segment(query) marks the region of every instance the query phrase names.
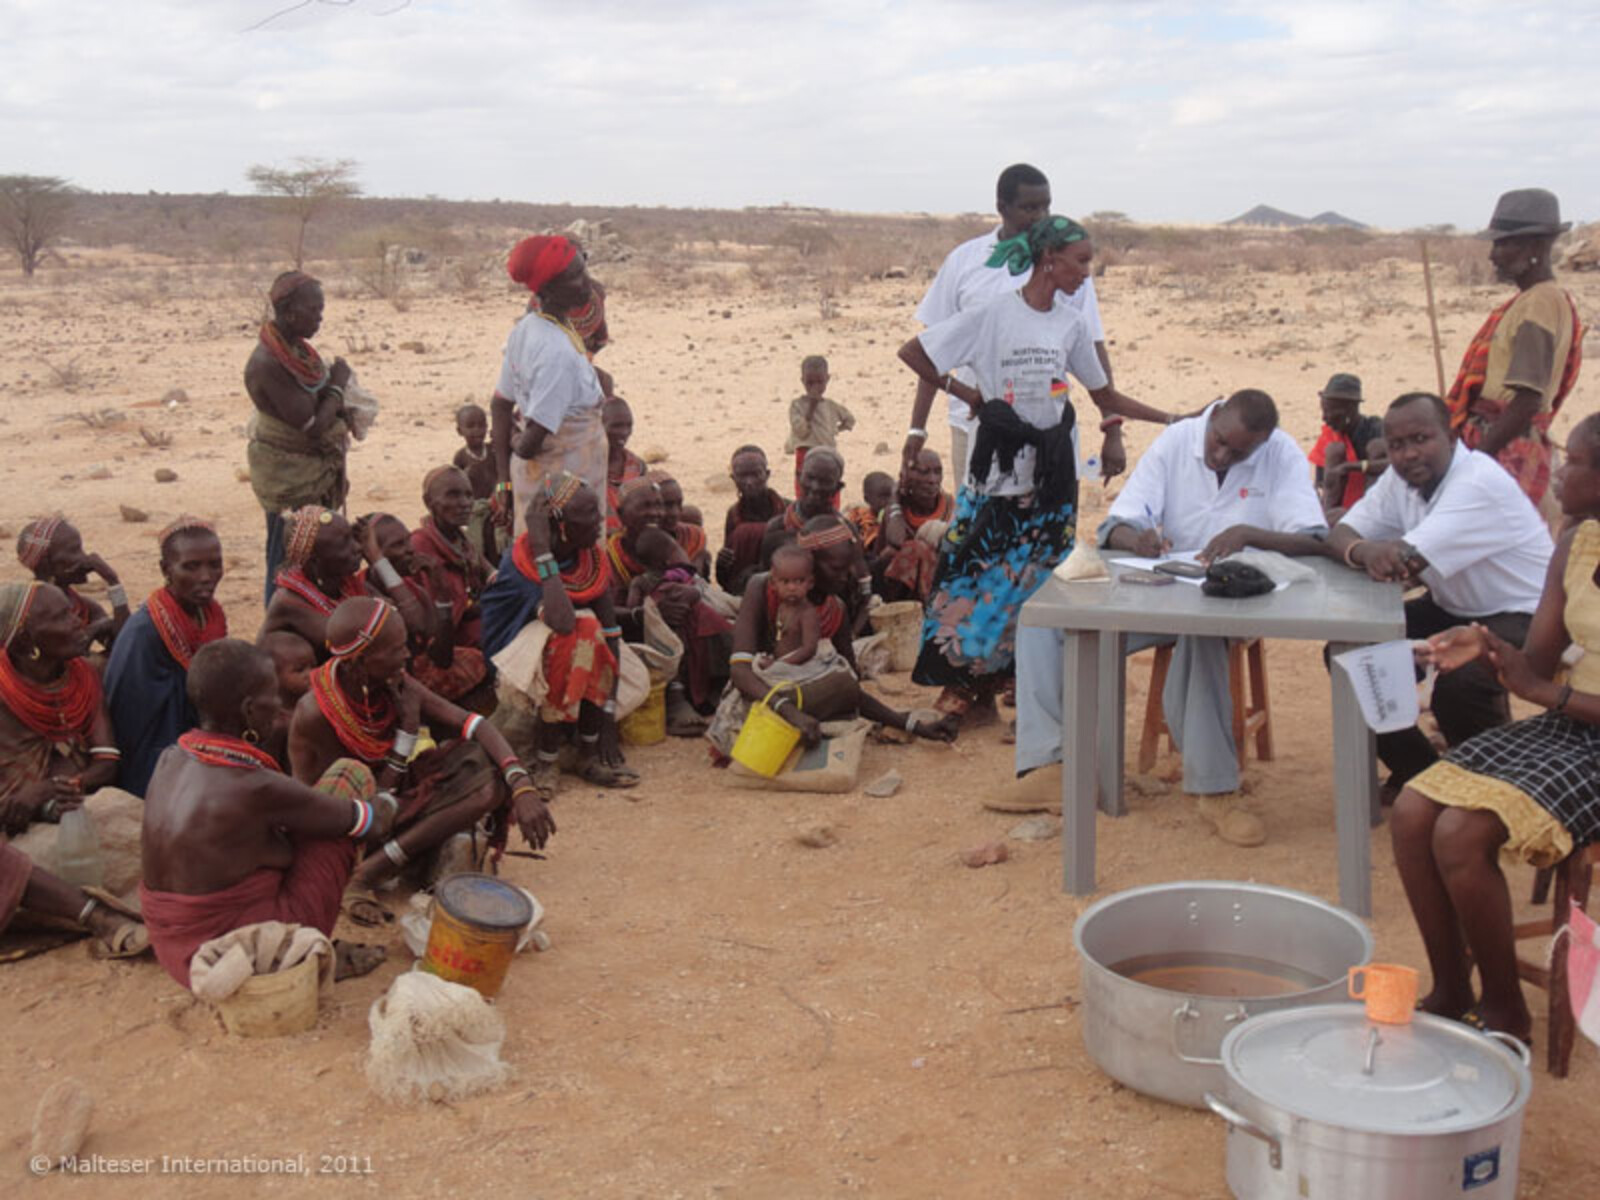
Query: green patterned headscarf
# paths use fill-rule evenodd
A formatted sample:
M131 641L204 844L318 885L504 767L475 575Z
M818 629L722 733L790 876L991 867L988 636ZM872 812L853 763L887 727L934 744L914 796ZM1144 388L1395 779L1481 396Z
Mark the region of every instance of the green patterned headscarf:
M1031 268L1046 251L1087 239L1088 234L1084 227L1072 219L1061 216L1044 217L1028 229L1012 238L999 240L985 265L994 268L1004 265L1012 276L1019 275Z

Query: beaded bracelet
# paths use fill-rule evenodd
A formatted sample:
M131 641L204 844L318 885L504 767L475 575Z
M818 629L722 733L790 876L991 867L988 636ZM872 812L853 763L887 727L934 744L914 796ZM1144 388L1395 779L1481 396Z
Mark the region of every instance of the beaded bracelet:
M108 598L114 608L122 608L127 606L127 594L124 586L120 583L109 586L107 593Z
M1125 422L1125 418L1119 415L1108 418L1100 423L1100 431L1103 433L1108 433L1121 427Z
M484 719L480 714L471 714L464 721L461 730L461 738L468 741L472 740Z
M397 757L391 754L384 759L384 764L402 775L408 770L409 764L408 760Z
M742 663L749 664L753 664L756 658L755 654L748 652L736 652L729 655L729 661L730 665Z
M398 844L395 840L391 839L383 844L382 850L386 857L397 867L403 868L410 860L408 855Z
M107 761L120 761L122 757L120 749L115 746L92 746L89 751L91 759Z
M352 803L355 807L355 819L346 836L353 839L359 839L364 838L373 826L375 814L373 806L359 799L352 799Z
M620 626L612 625L614 626L603 627L601 631L602 636L607 640L619 638L622 636L622 630Z

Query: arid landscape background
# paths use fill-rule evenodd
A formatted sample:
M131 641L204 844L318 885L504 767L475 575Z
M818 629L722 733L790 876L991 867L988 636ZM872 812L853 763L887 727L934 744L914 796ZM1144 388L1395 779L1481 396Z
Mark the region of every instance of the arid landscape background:
M314 1034L266 1043L236 1040L150 961L102 966L74 946L0 970L2 1189L149 1197L301 1193L733 1196L1224 1196L1222 1123L1127 1092L1097 1071L1081 1047L1071 924L1087 903L1060 892L1060 841L1012 842L1009 862L970 871L956 857L1017 824L977 803L1012 770L995 727L944 746L868 746L863 783L894 766L907 780L895 797L767 795L727 786L694 741L631 752L646 781L635 793L598 793L567 779L547 859L507 858L507 874L540 896L554 948L516 963L500 1000L515 1077L504 1091L452 1105L394 1109L371 1096L362 1073L367 1008L410 961L397 935L378 973L340 986ZM504 337L526 304L498 264L519 235L584 219L615 342L600 358L636 411L634 447L676 475L715 531L730 497L728 452L747 440L768 446L780 491L793 483L779 456L804 354L828 355L835 395L860 421L841 441L852 499L866 470L894 468L913 389L894 352L917 328L913 310L944 253L992 217L856 216L787 208L723 212L364 200L334 209L312 226L307 266L328 285L321 352L343 355L384 406L377 428L351 453L351 511L420 516L420 477L455 452L454 407L490 397ZM252 636L259 619L263 518L243 474L247 402L240 375L293 232L264 199L146 195L81 197L70 237L31 281L0 267L0 525L7 540L33 515L63 509L139 598L159 584L153 532L185 509L218 520L230 571L219 592L236 635ZM1318 432L1317 390L1336 369L1361 375L1371 411L1435 378L1416 236L1356 231L1149 227L1093 221L1104 270L1097 282L1119 387L1158 406L1188 409L1244 385L1276 396L1287 429L1308 448ZM1183 878L1255 879L1336 897L1327 686L1316 646L1273 642L1268 653L1278 757L1245 775L1271 835L1256 851L1224 846L1162 777L1132 777L1131 815L1099 822L1103 889ZM164 1178L27 1183L25 1156L33 1097L56 1077L79 1078L98 1100L87 1152L124 1156L370 1155L372 1175L338 1180ZM1586 1113L1600 1075L1600 1055L1581 1038L1567 1081L1543 1071L1544 995L1532 992L1539 1064L1523 1137L1522 1195L1565 1199L1600 1194L1600 1165ZM1441 235L1430 239L1447 382L1478 323L1501 298L1481 241ZM1424 965L1382 827L1372 833L1379 958ZM1600 275L1564 273L1584 314L1600 314ZM1592 367L1556 427L1596 408ZM922 697L902 674L875 685L897 705ZM1130 720L1143 713L1147 665L1130 666ZM1085 525L1097 520L1107 496L1097 482L1084 487ZM1130 450L1148 446L1153 427L1131 426Z

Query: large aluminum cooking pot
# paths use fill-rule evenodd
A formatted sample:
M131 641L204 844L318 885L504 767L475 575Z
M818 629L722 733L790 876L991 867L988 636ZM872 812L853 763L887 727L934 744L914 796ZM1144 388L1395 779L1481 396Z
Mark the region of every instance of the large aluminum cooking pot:
M1259 884L1221 881L1191 881L1153 885L1120 892L1096 902L1081 915L1073 930L1082 975L1082 1033L1090 1057L1113 1078L1140 1092L1190 1107L1204 1108L1206 1092L1221 1092L1225 1078L1218 1053L1225 1034L1252 1014L1344 999L1348 967L1368 963L1373 953L1373 939L1361 920L1308 894ZM1306 983L1304 989L1284 994L1232 997L1193 994L1141 983L1111 968L1143 957L1214 955L1281 965Z
M1240 1200L1336 1200L1427 1200L1461 1196L1473 1200L1513 1200L1516 1192L1522 1117L1532 1086L1527 1048L1506 1034L1483 1034L1459 1023L1419 1012L1407 1026L1369 1023L1362 1006L1343 1004L1280 1011L1251 1018L1229 1033L1222 1045L1227 1100L1208 1095L1207 1104L1229 1123L1225 1169L1230 1190Z

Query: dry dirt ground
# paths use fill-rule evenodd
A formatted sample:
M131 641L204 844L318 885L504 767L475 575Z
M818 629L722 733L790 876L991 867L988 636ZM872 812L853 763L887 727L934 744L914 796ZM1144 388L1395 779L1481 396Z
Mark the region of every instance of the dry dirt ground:
M102 966L76 946L0 970L1 1193L127 1196L492 1194L674 1196L1224 1196L1222 1124L1214 1118L1140 1097L1098 1073L1082 1047L1071 923L1087 903L1060 891L1060 842L1013 843L1010 862L975 871L957 864L960 850L1004 835L1017 820L981 811L977 799L1009 774L1009 750L989 728L949 746L868 747L863 779L895 766L907 784L894 798L777 796L729 788L693 742L634 751L647 782L631 795L567 784L548 860L507 859L508 874L545 903L553 949L515 963L501 1000L515 1080L501 1092L451 1105L396 1108L374 1099L362 1075L367 1009L409 961L397 936L383 970L339 988L313 1034L265 1043L236 1040L150 961ZM218 518L230 568L220 594L239 635L258 623L263 522L241 469L248 404L239 385L266 282L120 254L39 278L0 277L0 521L10 536L33 514L64 508L140 597L157 584L153 531L184 508ZM858 284L828 320L804 289L756 289L715 271L668 292L632 263L608 274L613 345L602 357L637 410L636 450L661 452L714 526L731 495L724 468L733 446L754 439L778 451L803 354L829 355L835 394L861 421L843 440L853 497L865 470L893 465L912 391L893 351L913 331L920 279ZM1434 383L1419 271L1396 261L1355 273L1181 277L1115 268L1099 282L1120 386L1159 405L1190 408L1236 386L1263 386L1278 398L1287 428L1308 446L1317 431L1316 390L1334 369L1361 373L1374 410L1399 391ZM495 286L476 296L417 295L404 312L341 287L327 264L331 295L320 347L346 356L385 406L379 425L351 457L354 513L383 507L415 520L421 475L455 450L451 411L466 398L486 401L520 298ZM1327 687L1314 647L1277 642L1269 652L1279 759L1246 773L1272 835L1265 848L1240 851L1217 842L1180 795L1135 796L1127 819L1099 821L1103 888L1184 878L1258 879L1336 898ZM26 1140L35 1096L58 1076L79 1078L98 1100L87 1152L116 1157L353 1156L367 1175L309 1178L27 1179ZM1552 1081L1539 1064L1523 1142L1523 1196L1600 1196L1600 1160L1583 1117L1600 1076L1596 1047L1580 1040L1569 1080ZM1372 831L1378 957L1422 965L1383 828ZM1445 283L1440 298L1448 371L1499 290ZM1590 276L1570 278L1586 313L1600 312L1600 286ZM1129 713L1142 713L1146 666L1130 669ZM809 849L796 835L820 824L836 843ZM1592 379L1569 406L1569 417L1594 410ZM892 675L883 692L907 703L918 689ZM147 524L123 523L119 503L148 510ZM1091 484L1084 498L1091 517L1105 497ZM140 426L172 443L149 447Z

